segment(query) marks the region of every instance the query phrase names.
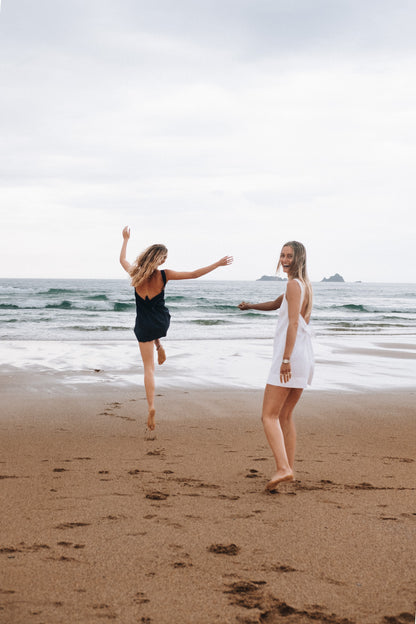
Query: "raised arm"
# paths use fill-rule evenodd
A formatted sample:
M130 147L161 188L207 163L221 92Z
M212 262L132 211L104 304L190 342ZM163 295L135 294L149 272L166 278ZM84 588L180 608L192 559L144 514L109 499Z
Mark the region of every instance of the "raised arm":
M130 229L127 225L122 231L123 241L122 247L120 253L120 263L124 269L128 272L129 272L131 268L131 264L128 262L126 258L127 244L130 237Z
M254 309L252 310L271 311L276 310L280 308L283 300L284 294L282 294L276 299L272 301L265 302L256 304L249 303L244 301L239 304L238 306L240 310L249 310Z
M221 266L227 266L233 262L233 256L225 256L211 265L192 271L184 272L175 271L171 270L165 270L166 280L176 280L195 279L207 274L213 271Z

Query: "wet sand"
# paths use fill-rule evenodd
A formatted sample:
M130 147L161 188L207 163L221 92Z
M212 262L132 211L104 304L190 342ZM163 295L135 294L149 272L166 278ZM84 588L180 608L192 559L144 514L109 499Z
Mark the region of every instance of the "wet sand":
M6 390L1 423L0 487L2 491L0 558L0 622L10 624L90 623L108 620L123 623L167 624L228 622L381 624L414 622L415 613L416 497L414 449L416 391L364 393L306 392L296 411L298 442L295 482L282 485L275 495L263 490L274 469L259 418L263 392L256 390L161 390L157 399L157 437L145 435L146 405L142 389L124 391L120 388L87 386L38 388L27 393L23 383L19 392Z

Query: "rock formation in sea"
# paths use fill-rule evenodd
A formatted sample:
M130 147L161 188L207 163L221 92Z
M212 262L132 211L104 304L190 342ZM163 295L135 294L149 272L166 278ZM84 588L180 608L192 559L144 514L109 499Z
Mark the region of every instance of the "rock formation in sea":
M282 278L278 276L274 276L264 275L262 277L257 279L256 281L287 281L287 278Z
M324 277L321 281L322 282L345 282L344 278L338 273L337 273L327 278Z

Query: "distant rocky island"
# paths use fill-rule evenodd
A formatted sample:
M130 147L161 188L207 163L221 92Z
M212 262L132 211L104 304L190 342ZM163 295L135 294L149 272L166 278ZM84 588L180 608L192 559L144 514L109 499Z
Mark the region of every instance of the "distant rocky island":
M257 279L256 281L287 281L287 278L282 278L278 276L274 276L264 275L262 277Z
M257 279L256 281L279 281L283 282L287 281L287 278L283 278L275 275L263 275L262 277ZM324 277L321 281L322 282L336 282L341 283L345 282L344 278L338 273L336 273L328 278Z
M321 281L322 282L345 282L344 278L338 273L337 273L327 278L324 277Z

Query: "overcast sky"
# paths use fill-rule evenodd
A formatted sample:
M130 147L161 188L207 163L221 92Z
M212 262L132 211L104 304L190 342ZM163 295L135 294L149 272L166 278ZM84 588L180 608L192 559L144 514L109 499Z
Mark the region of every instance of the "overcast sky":
M184 270L206 265L226 254L235 255L234 266L217 270L213 279L254 279L274 271L282 243L295 238L307 246L310 277L315 281L339 271L347 281L415 281L416 44L414 34L416 3L412 0L35 0L2 0L0 16L0 277L124 277L118 261L122 227L128 223L132 231L128 254L130 261L150 243L163 242L169 247L168 269Z

